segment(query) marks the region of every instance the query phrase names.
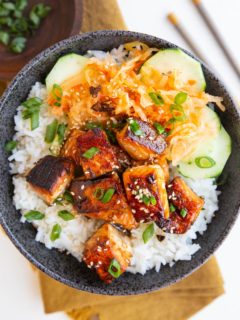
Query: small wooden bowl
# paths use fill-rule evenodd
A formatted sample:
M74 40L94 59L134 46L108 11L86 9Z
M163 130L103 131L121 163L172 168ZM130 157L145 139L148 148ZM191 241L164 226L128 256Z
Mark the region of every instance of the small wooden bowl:
M11 80L22 67L37 54L48 47L57 42L68 37L79 33L82 24L83 2L82 0L41 0L42 3L50 5L52 9L48 16L43 20L38 30L28 40L26 49L20 54L13 54L4 46L0 44L0 80L5 81ZM29 0L29 9L35 4L39 3L39 0Z

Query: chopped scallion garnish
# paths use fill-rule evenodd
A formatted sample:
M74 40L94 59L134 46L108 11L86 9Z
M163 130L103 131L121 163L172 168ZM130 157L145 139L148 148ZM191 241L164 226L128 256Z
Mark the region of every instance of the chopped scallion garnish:
M175 96L174 103L178 105L180 105L186 101L188 96L188 94L184 92L181 92L179 93Z
M57 129L58 141L60 145L63 143L65 135L65 130L66 132L67 125L62 123L61 125L60 123Z
M50 143L52 143L56 135L57 130L58 126L58 121L55 119L52 123L47 126L46 131L45 138L45 142Z
M156 122L155 121L154 126L156 130L159 135L164 134L166 133L165 128L160 124Z
M121 274L121 267L119 263L116 259L112 259L108 269L108 273L111 274L114 278L118 278Z
M106 191L105 192L102 198L101 197L101 202L104 203L108 203L112 198L115 192L115 189L114 188L110 188Z
M172 113L174 121L184 121L186 118L186 116L182 106L181 105L173 104L170 107L170 112Z
M25 216L26 220L30 222L36 220L42 220L45 216L46 215L40 212L35 210L31 210L25 214L24 213L24 218Z
M180 214L183 218L185 218L187 214L187 210L185 209L181 209Z
M145 230L142 235L142 238L145 244L153 237L154 233L154 224L152 223L150 224L149 224Z
M87 151L83 153L83 157L89 159L93 158L98 152L99 154L100 149L99 151L99 148L95 147L91 147L91 148L87 150Z
M140 126L138 122L137 121L133 119L129 119L128 122L129 122L129 126L131 130L134 134L134 135L139 136L143 136L145 135L143 131L142 131Z
M156 105L160 106L164 104L164 100L160 93L154 92L150 92L149 95L150 97L154 103Z
M171 202L169 207L170 209L170 211L171 213L176 211L176 208L175 207Z
M101 200L103 198L104 194L104 189L100 188L97 188L94 192L94 196L97 200Z
M210 157L206 156L202 156L204 157L199 157L195 158L195 164L200 168L209 168L213 167L216 163L215 160Z
M15 149L18 143L17 141L8 141L5 145L5 151L10 152Z
M58 216L60 217L65 221L73 220L75 218L73 214L67 210L62 210L58 212Z
M60 236L62 229L60 225L59 224L55 224L52 229L50 236L51 241L53 241L57 240Z

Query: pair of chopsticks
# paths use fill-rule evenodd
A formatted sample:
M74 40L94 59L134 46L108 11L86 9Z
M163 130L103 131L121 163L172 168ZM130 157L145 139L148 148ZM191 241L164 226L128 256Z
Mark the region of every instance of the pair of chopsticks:
M201 0L192 0L192 2L195 6L198 12L202 18L204 22L212 34L221 49L228 61L238 78L239 80L240 78L240 72L239 68L237 64L234 60L216 28L213 24L207 12L201 2ZM183 28L179 22L175 14L171 13L169 14L168 15L168 19L190 48L200 59L206 62L206 60L198 50L188 34L187 33Z

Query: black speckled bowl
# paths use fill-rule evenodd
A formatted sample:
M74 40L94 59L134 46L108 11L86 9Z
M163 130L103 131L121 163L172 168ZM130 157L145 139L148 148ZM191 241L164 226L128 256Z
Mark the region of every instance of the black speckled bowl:
M84 264L80 264L74 257L54 250L49 250L34 240L36 231L29 223L24 224L20 223L20 214L14 207L12 203L13 188L8 170L9 169L7 155L4 151L5 142L11 139L14 133L14 124L13 119L16 108L20 103L25 100L32 85L37 81L44 81L45 77L53 65L60 56L70 52L85 54L88 49L108 50L130 41L138 40L146 43L150 46L160 48L177 47L168 42L149 35L124 31L100 31L76 36L60 42L41 53L29 63L25 67L14 79L0 101L0 127L1 131L0 140L1 147L0 152L1 165L0 170L0 222L12 241L22 254L40 269L52 277L68 285L78 289L100 294L117 295L130 295L148 292L167 286L181 279L192 272L207 260L220 245L229 232L237 216L240 203L240 118L232 100L223 85L204 64L203 68L207 83L207 92L215 95L224 97L224 103L227 109L225 113L219 112L223 125L231 136L233 141L232 154L224 170L228 177L227 183L220 188L222 192L219 201L219 210L203 236L199 236L198 241L202 248L193 256L191 261L179 261L172 268L164 266L159 274L152 270L147 272L145 276L126 273L110 285L106 285L99 280L95 273L86 268Z

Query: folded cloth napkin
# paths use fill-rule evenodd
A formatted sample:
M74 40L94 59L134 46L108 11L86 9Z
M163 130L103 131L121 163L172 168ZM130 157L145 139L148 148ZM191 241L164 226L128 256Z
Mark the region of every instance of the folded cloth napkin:
M215 258L211 258L207 263L191 275L178 283L166 288L150 293L141 295L124 297L118 296L106 296L93 294L80 291L73 289L54 280L42 273L39 273L41 288L45 311L47 313L65 310L70 317L75 320L90 320L96 315L102 320L121 320L125 319L132 320L143 320L147 319L156 320L162 319L167 320L178 320L186 319L211 302L224 292L222 277Z
M50 278L43 273L39 272L40 283L45 311L48 313L59 311L65 311L72 320L108 320L112 319L117 320L143 320L148 319L155 320L180 320L188 318L202 308L207 305L224 292L223 285L223 281L215 258L211 258L205 265L188 277L176 284L158 291L142 295L123 297L104 296L92 294L76 290L66 286ZM116 1L114 0L85 0L84 4L83 21L81 31L82 32L104 29L127 29L123 20ZM6 85L0 82L0 95Z

